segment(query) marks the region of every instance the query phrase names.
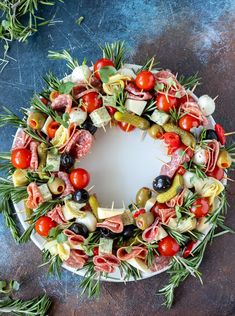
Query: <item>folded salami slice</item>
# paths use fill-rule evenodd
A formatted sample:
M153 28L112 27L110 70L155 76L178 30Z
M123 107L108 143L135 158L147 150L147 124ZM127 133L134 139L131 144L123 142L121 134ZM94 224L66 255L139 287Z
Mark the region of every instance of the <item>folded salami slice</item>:
M170 208L174 208L176 206L182 206L184 201L184 196L186 189L185 187L183 190L184 191L182 191L175 196L174 198L167 202L166 201L166 205Z
M124 227L121 215L117 215L105 220L101 223L97 223L97 227L100 227L105 228L115 233L120 233L122 232Z
M122 261L126 261L131 259L136 258L143 260L145 260L148 252L147 249L140 246L132 246L130 251L129 252L129 247L122 247L118 249L117 254L118 259L119 259Z
M63 224L66 223L66 220L62 211L62 209L61 205L57 205L49 212L48 212L47 216L51 218L54 221L59 224Z
M170 261L170 257L155 255L153 260L152 264L149 269L151 270L149 271L155 272L159 271L163 269L168 266L168 265Z
M28 197L26 202L26 206L30 209L34 209L38 207L44 200L42 195L36 183L34 182L33 182L29 184L27 188Z
M77 249L73 249L70 251L70 255L69 258L65 261L64 262L66 265L75 269L79 269L83 268L84 264L87 262L88 258L88 257L83 250Z
M120 261L115 255L111 254L105 254L101 256L98 255L93 257L93 262L95 266L94 270L98 272L113 273L120 264Z
M164 84L164 86L169 88L167 95L170 96L175 97L176 95L176 93L181 95L179 96L183 97L186 93L186 92L183 86L180 84L175 75L170 72L170 70L161 70L155 74L156 82L156 83L160 84Z
M211 172L215 169L217 162L219 154L220 148L219 142L216 140L212 140L211 142L207 144L208 150L207 149L208 155L208 159L206 168L205 172Z
M55 110L61 110L65 108L67 110L64 112L69 113L70 113L72 108L72 96L70 95L65 94L61 94L57 96L51 104L51 108Z
M63 197L64 197L74 192L75 191L71 183L70 184L69 175L65 172L59 171L58 173L58 177L64 181L65 183L65 189L62 195L60 196Z
M168 223L171 218L175 218L176 217L176 213L174 208L166 208L164 209L158 209L158 215L160 219L161 223L165 224L169 224Z
M75 99L78 99L82 97L87 94L91 93L92 92L97 92L97 90L95 89L87 89L89 90L81 91L81 92L76 94Z
M201 110L199 106L196 102L185 102L181 107L182 110L191 116L195 118L201 122L204 126L207 126L208 124L208 119L203 115Z
M125 90L129 92L128 97L128 98L136 100L148 100L152 98L153 97L151 93L145 91L145 92L140 90L133 82L129 82L126 87Z
M142 239L147 242L151 242L155 240L156 240L157 236L159 233L159 226L160 222L158 218L156 218L153 224L149 227L144 230L142 234Z
M68 132L68 138L65 144L62 145L59 149L60 153L64 153L67 145L71 140L76 132L76 124L73 124L73 123L69 125Z
M26 148L28 146L32 139L31 138L28 134L25 133L23 129L20 129L17 133L15 139L13 147L12 145L12 151L13 149L22 148Z
M93 137L91 133L89 131L85 130L78 130L73 136L70 141L65 148L66 153L67 152L71 152L75 158L80 160L82 158L87 155L87 154L90 150L93 142Z
M78 235L76 234L72 231L68 229L66 229L63 231L64 235L66 235L68 237L68 241L72 249L76 249L76 247L82 245L85 240L85 239L82 235Z
M37 150L39 143L35 141L31 141L29 147L30 145L31 157L30 164L30 168L34 171L36 171L38 168L39 161L38 160L38 155Z

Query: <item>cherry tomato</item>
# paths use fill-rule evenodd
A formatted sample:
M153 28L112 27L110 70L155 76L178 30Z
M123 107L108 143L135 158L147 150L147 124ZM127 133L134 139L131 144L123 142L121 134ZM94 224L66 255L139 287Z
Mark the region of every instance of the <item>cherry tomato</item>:
M226 141L225 131L224 131L223 127L219 124L215 124L215 131L221 144L221 145L225 145Z
M190 211L194 214L196 218L200 218L206 216L208 213L210 209L209 199L207 198L199 198L192 204L192 208L191 206Z
M163 256L172 256L176 255L180 248L180 246L176 241L175 239L170 236L168 236L159 241L157 251Z
M47 128L47 133L49 137L50 138L54 138L55 136L55 134L58 129L60 125L58 122L54 121L50 123Z
M49 233L52 228L57 226L56 222L55 222L50 218L47 216L42 216L36 221L35 225L35 229L37 233L41 236L47 237Z
M167 96L164 94L158 93L157 97L156 98L156 105L159 110L166 112L170 112L170 110L176 108L177 106L177 98L169 96Z
M143 208L141 209L140 209L134 213L133 218L136 218L140 215L145 213L146 212L144 208Z
M99 95L98 93L94 92L90 92L82 97L82 109L88 113L90 113L99 108L102 106L102 99Z
M138 88L142 90L148 90L146 91L153 89L155 84L155 78L151 71L144 70L139 73L138 74L135 80L135 82Z
M164 141L166 145L173 147L175 147L179 148L181 144L180 136L177 134L173 132L166 132L163 136Z
M90 175L89 174L86 170L81 168L79 168L72 170L72 172L70 174L70 180L72 184L75 189L82 189L86 187L89 183L90 179Z
M114 63L110 60L106 58L102 58L98 60L97 60L94 66L94 73L96 77L96 78L100 80L99 70L103 67L106 66L111 66L115 67Z
M173 147L169 146L168 145L167 155L171 155L179 148L177 147L171 146Z
M219 180L219 181L223 179L224 175L224 171L223 169L218 167L219 166L215 166L214 170L211 172L207 172L206 174L211 177L213 177L218 180Z
M187 102L195 102L195 101L192 96L188 95L186 95L180 98L178 98L178 105L181 105Z
M185 248L183 253L183 257L186 258L190 256L188 255L190 255L194 245L196 244L196 241L192 241L188 242Z
M31 156L31 151L25 148L19 148L17 149L13 149L11 153L11 162L14 167L20 169L25 169L29 167L30 166Z
M177 171L178 174L183 175L185 174L186 170L183 166L180 166Z
M179 121L179 123L178 123L180 128L187 131L191 131L189 130L194 127L198 127L200 124L199 120L187 114L183 116L182 116Z
M94 247L93 250L93 255L95 256L99 255L99 247Z
M106 106L107 111L109 112L110 116L113 116L117 110L117 109L111 106Z
M122 122L118 122L118 126L125 132L130 132L134 130L135 128L136 127L127 123Z

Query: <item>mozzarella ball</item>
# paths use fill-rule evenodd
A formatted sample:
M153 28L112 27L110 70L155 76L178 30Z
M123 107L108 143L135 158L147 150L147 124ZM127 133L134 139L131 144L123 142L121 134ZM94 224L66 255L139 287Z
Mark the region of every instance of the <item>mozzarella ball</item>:
M84 111L79 108L73 108L69 115L70 116L69 123L76 123L74 124L79 125L83 124L87 117L87 112Z
M80 65L82 66L77 66L73 71L71 75L71 78L72 82L87 82L91 75L91 71L87 65Z
M213 99L209 96L207 95L203 95L198 99L198 103L203 115L207 116L212 115L215 110L215 103Z
M187 170L183 176L184 184L186 188L192 188L194 187L193 182L193 178L195 177L195 173L193 173L188 171Z
M96 230L97 219L96 218L92 212L87 211L86 213L85 211L85 215L84 217L80 217L76 218L76 222L79 223L83 224L88 228L89 232L92 232Z
M193 157L193 162L198 165L202 165L205 166L207 162L207 150L203 148L199 147L197 147L195 151L195 153Z

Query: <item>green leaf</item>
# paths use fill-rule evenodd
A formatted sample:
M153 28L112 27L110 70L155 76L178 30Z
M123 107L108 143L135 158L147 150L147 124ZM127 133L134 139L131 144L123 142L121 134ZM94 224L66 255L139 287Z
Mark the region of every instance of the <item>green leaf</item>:
M158 83L154 86L154 90L159 91L165 90L164 89L164 84L162 83Z
M84 18L85 17L81 16L76 20L76 24L78 25L82 25L81 24L84 20Z
M59 243L63 243L67 241L68 239L68 238L63 232L61 233L57 236L57 242Z
M59 87L59 89L58 89L61 94L70 94L70 93L72 89L75 85L73 82L65 82L67 83L62 83Z
M102 67L99 71L100 77L102 82L104 83L108 83L109 79L109 77L116 74L116 69L114 67L110 66L106 66Z

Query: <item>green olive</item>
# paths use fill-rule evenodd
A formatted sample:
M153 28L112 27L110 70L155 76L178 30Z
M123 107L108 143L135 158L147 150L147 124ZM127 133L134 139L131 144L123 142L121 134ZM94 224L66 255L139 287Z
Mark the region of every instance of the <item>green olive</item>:
M44 124L46 120L45 116L41 113L37 112L31 112L28 118L28 123L31 128L37 130L41 130L44 125Z
M226 169L230 167L232 163L232 161L231 157L227 151L226 150L222 150L221 152L220 150L219 156L217 161L217 165L219 168Z
M136 203L138 206L139 207L144 207L148 199L149 200L151 198L152 194L151 190L148 188L144 187L142 188L137 192L136 197Z
M154 217L152 213L151 212L148 212L144 213L138 216L136 220L136 224L139 229L144 230L150 226L154 221Z
M153 138L156 139L160 138L164 133L164 132L163 128L159 125L157 124L153 124L148 130L149 135Z
M65 189L65 184L63 180L57 177L56 176L53 180L48 182L48 186L52 194L57 195L59 195L63 193Z
M16 169L12 175L12 180L15 187L24 186L28 184L29 182L28 178L27 177L27 171L22 169Z
M39 159L38 173L40 178L43 179L47 176L45 172L42 171L45 166L46 166L47 152L48 149L46 144L42 143L38 146L37 150Z

